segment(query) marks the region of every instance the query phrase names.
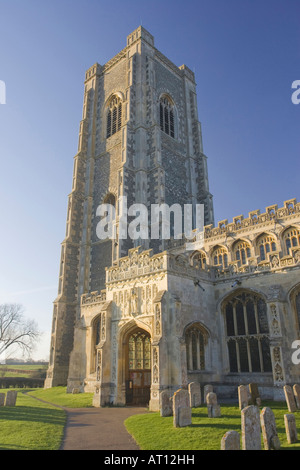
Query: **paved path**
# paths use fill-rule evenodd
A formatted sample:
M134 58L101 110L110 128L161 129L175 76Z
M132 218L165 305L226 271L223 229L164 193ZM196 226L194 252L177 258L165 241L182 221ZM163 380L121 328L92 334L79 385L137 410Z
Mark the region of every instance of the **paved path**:
M61 450L139 450L138 446L126 429L123 421L133 414L147 413L147 409L140 407L126 407L124 408L73 408L75 409L65 408L67 416L64 439L61 446Z

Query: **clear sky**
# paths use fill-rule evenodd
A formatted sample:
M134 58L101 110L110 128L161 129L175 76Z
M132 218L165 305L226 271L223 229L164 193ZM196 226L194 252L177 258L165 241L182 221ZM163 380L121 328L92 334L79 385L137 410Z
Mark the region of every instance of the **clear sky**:
M210 189L214 196L215 219L231 221L233 217L274 204L282 207L283 201L295 197L300 200L299 175L300 171L300 105L291 103L292 82L300 79L300 0L59 0L0 0L0 80L6 84L6 104L0 104L0 198L1 220L0 247L0 302L17 302L23 304L27 316L36 320L40 329L45 333L33 358L48 358L53 301L56 297L60 248L65 232L67 196L71 190L73 162L77 149L79 124L82 114L84 72L96 62L104 64L126 46L126 37L141 24L154 36L156 47L178 66L185 64L196 73L199 119L202 123L204 151L208 158Z

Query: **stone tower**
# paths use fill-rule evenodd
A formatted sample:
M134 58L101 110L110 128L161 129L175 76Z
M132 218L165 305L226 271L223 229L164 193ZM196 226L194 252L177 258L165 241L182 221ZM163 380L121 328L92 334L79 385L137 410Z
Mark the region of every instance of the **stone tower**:
M150 209L151 204L204 204L204 226L214 223L212 196L209 191L206 157L203 153L201 127L198 119L196 86L194 74L185 64L179 68L154 47L154 37L142 27L140 27L127 37L126 47L103 66L96 63L85 73L83 112L79 133L78 151L74 158L72 190L68 198L66 237L62 243L58 293L54 306L49 367L45 387L65 385L69 376L70 356L73 346L75 326L81 315L81 295L105 289L105 268L112 266L131 249L141 245L144 250L152 249L155 254L166 250L170 245L169 240L162 240L119 238L122 210L118 203L119 197L126 196L128 207L135 203L142 203ZM108 203L116 208L115 226L116 240L100 239L97 235L98 205Z

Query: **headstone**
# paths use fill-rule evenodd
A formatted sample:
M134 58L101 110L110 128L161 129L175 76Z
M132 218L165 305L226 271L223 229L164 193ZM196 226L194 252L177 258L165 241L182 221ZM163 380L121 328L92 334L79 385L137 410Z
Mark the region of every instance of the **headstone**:
M248 406L249 398L248 390L247 386L243 385L239 385L238 390L239 408L241 410L247 406Z
M5 406L15 406L16 404L17 395L17 391L11 390L10 390L6 392Z
M240 436L238 432L234 431L227 431L222 438L221 443L221 450L240 450Z
M283 387L286 401L289 412L293 413L294 412L297 410L295 398L291 386L287 385L286 385Z
M201 392L200 383L193 382L188 384L188 389L190 397L190 406L193 407L197 407L201 406Z
M72 390L72 394L79 394L80 393L80 389L78 388L73 388Z
M191 425L192 421L192 415L190 406L186 407L179 407L178 412L178 427L183 427Z
M4 406L5 400L5 393L0 393L0 406Z
M298 409L300 409L300 386L299 384L295 384L293 387L293 390L296 403Z
M261 405L261 401L259 393L258 386L256 383L250 383L249 386L250 400L250 404L253 405L259 406Z
M213 418L222 416L221 415L221 411L220 406L217 401L217 395L213 392L209 392L206 396L206 400L208 413L208 417Z
M204 403L206 403L206 397L208 393L213 392L213 386L209 384L208 384L204 386L204 395L203 400L204 398Z
M174 393L173 398L173 423L174 427L179 427L179 409L182 408L189 408L190 406L189 393L187 390L183 389L179 389Z
M160 393L160 416L164 417L168 416L172 416L172 401L171 401L169 392L166 390L165 390Z
M265 450L280 450L280 442L278 436L277 431L274 414L270 407L264 407L260 415L260 419L263 438L264 446Z
M286 432L287 438L288 443L291 444L297 442L297 431L295 417L293 414L285 414L284 417L285 428Z
M261 450L260 420L259 412L259 408L255 405L251 405L244 408L241 412L241 418L242 440L242 446L243 450Z

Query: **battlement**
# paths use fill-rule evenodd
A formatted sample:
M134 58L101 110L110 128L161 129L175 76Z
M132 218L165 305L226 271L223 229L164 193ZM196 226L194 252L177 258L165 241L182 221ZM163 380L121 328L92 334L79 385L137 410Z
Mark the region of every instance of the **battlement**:
M256 210L249 212L248 219L241 215L234 217L232 223L228 223L227 219L219 221L217 227L215 227L211 224L204 227L204 238L207 239L243 230L249 230L249 228L270 223L274 224L282 220L296 215L300 215L300 202L299 204L295 198L285 201L282 208L278 208L278 205L267 206L265 212L261 214L260 210Z

